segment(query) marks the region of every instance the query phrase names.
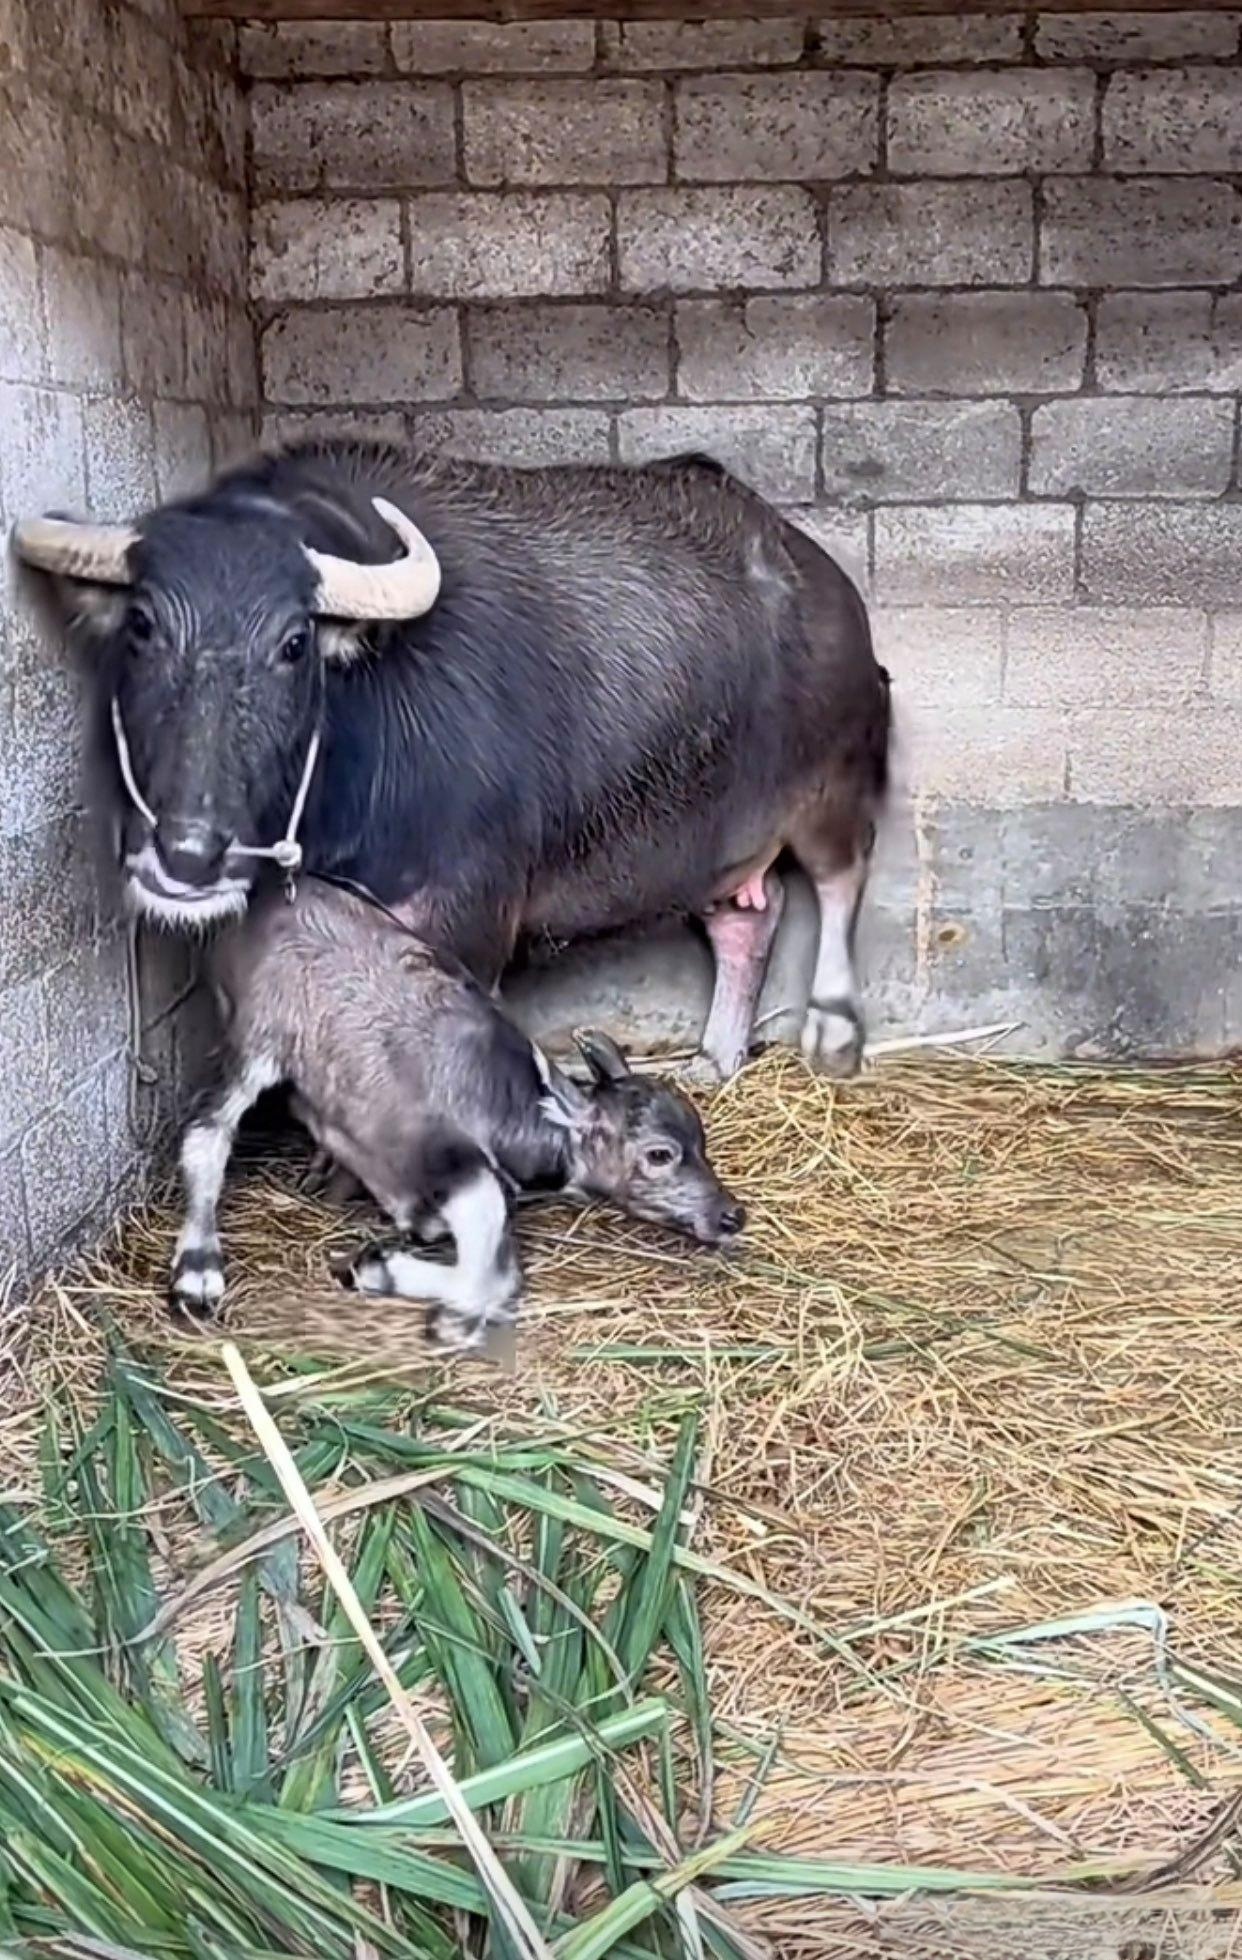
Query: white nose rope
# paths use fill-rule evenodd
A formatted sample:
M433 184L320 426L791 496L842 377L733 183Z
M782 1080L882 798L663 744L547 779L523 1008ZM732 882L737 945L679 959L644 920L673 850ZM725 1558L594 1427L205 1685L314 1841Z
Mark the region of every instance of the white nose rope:
M144 1148L153 1141L158 1121L158 1107L154 1104L143 1119L139 1113L139 1089L155 1087L159 1072L143 1059L141 990L138 954L138 920L131 918L127 930L127 957L126 968L129 1014L130 1075L127 1113L132 1136ZM232 843L227 856L273 860L285 874L285 896L291 903L296 894L296 876L302 870L303 850L297 839L321 745L321 729L318 723L312 734L285 835L270 847L253 847ZM158 830L158 820L136 784L131 755L116 694L111 698L111 722L121 775L128 797L154 833Z

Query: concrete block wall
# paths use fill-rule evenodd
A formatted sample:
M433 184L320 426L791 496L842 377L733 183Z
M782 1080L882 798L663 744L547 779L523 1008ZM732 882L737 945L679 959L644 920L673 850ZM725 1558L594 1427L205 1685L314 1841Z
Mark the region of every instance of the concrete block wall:
M1242 507L1237 472L1238 393L1242 385L1242 83L1238 13L1190 12L660 23L254 25L243 30L254 169L252 276L269 435L355 427L511 462L636 460L689 446L710 448L834 549L871 597L881 654L895 675L903 791L886 832L865 939L877 1032L1021 1019L1017 1046L1083 1053L1210 1051L1242 1038L1242 901L1235 870L1242 833ZM594 971L618 1012L638 989L666 1032L690 1033L706 976L664 1001L685 957L674 949L666 972L645 953Z
M0 523L56 507L121 520L199 478L253 440L258 386L246 290L245 112L232 30L187 33L171 0L5 0L0 7ZM75 1238L91 1231L133 1190L147 1160L142 1133L175 1102L181 1084L188 962L176 949L143 948L145 1051L161 1073L158 1105L139 1099L139 1137L130 1130L124 949L108 871L96 861L80 776L79 680L54 631L43 630L22 575L7 561L0 572L0 1297L11 1273L21 1282Z

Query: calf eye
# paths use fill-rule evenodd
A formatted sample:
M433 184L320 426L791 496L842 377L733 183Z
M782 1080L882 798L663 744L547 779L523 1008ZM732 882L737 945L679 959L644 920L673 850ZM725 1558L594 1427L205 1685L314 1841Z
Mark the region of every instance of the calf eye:
M671 1145L659 1144L648 1147L644 1154L647 1167L654 1169L665 1169L670 1167L677 1161L678 1153Z
M286 664L296 664L310 651L311 639L310 628L303 626L290 633L281 645L279 656L281 661Z

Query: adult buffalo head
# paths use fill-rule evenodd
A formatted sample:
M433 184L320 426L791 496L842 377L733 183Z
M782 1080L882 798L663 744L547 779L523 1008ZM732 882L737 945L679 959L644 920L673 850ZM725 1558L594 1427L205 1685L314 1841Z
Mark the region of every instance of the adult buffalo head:
M115 751L122 813L121 840L128 900L140 914L173 928L202 927L242 911L264 858L291 867L299 860L293 836L315 767L327 669L356 655L370 626L417 618L434 606L440 586L439 560L420 530L401 510L377 496L311 515L224 483L199 499L153 511L131 529L42 518L18 523L13 540L22 559L55 577L66 611L81 628L99 679L100 731ZM355 557L314 548L307 535L353 548Z

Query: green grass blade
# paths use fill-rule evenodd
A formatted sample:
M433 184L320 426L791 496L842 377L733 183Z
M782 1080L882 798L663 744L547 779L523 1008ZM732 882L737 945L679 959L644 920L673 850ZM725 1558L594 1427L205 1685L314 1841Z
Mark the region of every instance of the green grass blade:
M265 1795L269 1787L270 1763L265 1691L259 1569L251 1565L242 1574L234 1633L231 1745L235 1789L241 1794L253 1796Z
M691 1414L682 1424L660 1511L651 1537L650 1549L637 1583L627 1590L624 1621L616 1644L633 1687L637 1688L669 1609L673 1580L678 1524L693 1475L699 1425L697 1415Z
M694 1883L739 1850L749 1834L733 1833L686 1859L673 1870L636 1882L595 1916L556 1944L557 1960L597 1960L615 1949L618 1940L658 1912L688 1885Z
M484 1619L468 1600L451 1553L419 1507L412 1506L405 1521L422 1584L422 1623L430 1656L450 1698L459 1746L456 1759L464 1765L459 1777L473 1767L485 1769L507 1761L515 1753L516 1737L510 1712L501 1693Z
M210 1767L212 1781L219 1790L226 1792L234 1789L231 1751L223 1685L217 1656L210 1651L203 1655L202 1668Z

